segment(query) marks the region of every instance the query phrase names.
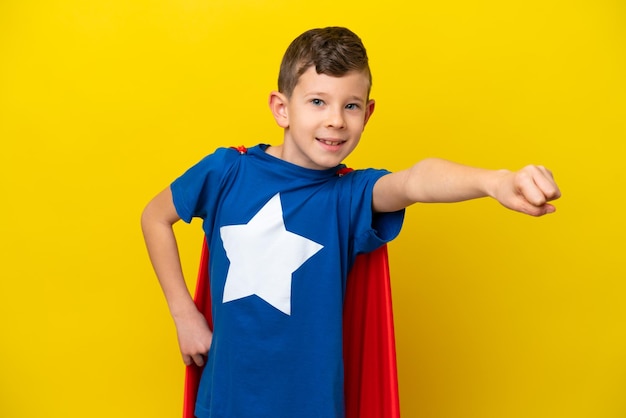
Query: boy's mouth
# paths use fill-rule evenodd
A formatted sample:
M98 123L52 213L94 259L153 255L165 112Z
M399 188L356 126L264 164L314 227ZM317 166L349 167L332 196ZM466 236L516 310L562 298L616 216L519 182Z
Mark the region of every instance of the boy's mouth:
M316 138L317 140L318 141L326 145L333 146L338 146L348 141L344 140L335 139L321 138Z

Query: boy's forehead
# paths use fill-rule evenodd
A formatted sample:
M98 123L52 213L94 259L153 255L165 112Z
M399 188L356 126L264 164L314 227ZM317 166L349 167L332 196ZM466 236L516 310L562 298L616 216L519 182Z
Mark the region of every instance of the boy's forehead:
M302 94L307 94L324 93L328 94L335 93L352 96L366 100L370 86L369 75L364 71L352 71L340 76L335 76L317 73L314 67L310 67L300 76L293 92L297 90Z

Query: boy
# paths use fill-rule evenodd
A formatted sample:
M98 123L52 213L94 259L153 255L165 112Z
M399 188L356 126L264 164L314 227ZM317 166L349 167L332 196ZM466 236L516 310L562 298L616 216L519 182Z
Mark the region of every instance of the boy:
M342 306L347 274L357 254L369 252L394 238L400 231L405 207L417 202L451 202L489 196L509 208L538 217L556 210L548 202L561 196L549 170L531 165L518 172L481 170L437 159L428 159L397 173L370 169L343 173L341 162L353 151L376 105L369 97L371 78L366 51L357 35L342 27L309 30L293 41L283 57L279 77L279 90L270 93L269 106L277 123L285 132L280 146L258 145L247 150L219 149L183 174L149 203L142 214L142 225L150 256L174 320L184 364L206 365L201 380L196 408L197 417L286 417L343 417ZM211 254L210 268L214 334L196 308L184 282L172 227L180 218L189 223L192 217L201 217Z

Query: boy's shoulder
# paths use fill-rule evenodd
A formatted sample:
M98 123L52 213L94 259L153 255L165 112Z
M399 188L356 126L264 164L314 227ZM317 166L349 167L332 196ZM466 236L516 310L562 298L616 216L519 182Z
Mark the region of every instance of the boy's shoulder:
M239 146L232 146L228 147L224 146L219 147L207 154L198 161L197 165L204 166L216 166L225 167L239 160L239 156L248 154L250 148L241 145ZM259 146L255 146L254 148Z
M269 145L263 144L258 144L250 147L243 145L222 146L217 148L210 154L205 157L206 158L214 157L223 158L233 159L240 155L256 154L260 152L263 153Z

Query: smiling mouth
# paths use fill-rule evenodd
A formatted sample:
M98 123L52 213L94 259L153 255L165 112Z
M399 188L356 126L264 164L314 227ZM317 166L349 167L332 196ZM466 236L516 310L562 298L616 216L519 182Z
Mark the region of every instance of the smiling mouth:
M318 141L326 145L333 146L338 146L348 141L344 140L336 140L320 138L316 138L317 140Z

